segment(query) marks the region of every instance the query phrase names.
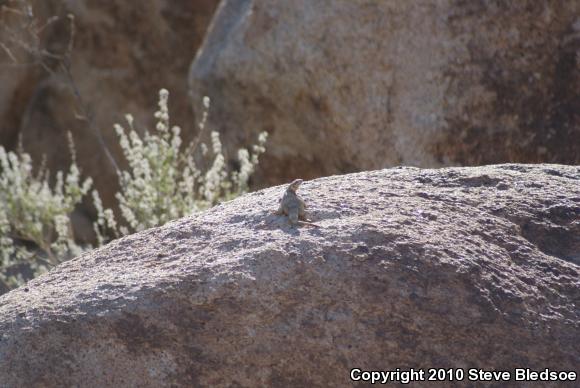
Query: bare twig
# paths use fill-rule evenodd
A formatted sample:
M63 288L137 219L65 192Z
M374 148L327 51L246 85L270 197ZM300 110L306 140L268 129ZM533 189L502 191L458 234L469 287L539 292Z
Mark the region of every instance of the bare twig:
M7 54L14 63L18 63L18 61L12 53L11 51L4 43L0 42L0 46Z

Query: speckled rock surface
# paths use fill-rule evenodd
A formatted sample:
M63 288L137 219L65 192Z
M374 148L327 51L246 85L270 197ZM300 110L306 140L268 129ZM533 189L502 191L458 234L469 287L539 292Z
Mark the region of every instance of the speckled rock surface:
M271 133L262 179L269 182L322 176L401 165L428 167L451 165L478 165L507 162L580 164L580 95L580 2L555 0L483 1L442 0L436 1L364 0L224 0L190 71L194 107L201 109L200 96L209 95L213 102L210 124L221 131L230 148L253 139L257 131L266 130Z
M431 170L399 168L305 181L300 190L318 227L291 228L285 219L270 215L285 187L275 187L250 194L194 216L121 239L66 263L21 288L0 297L0 380L3 387L204 386L349 386L349 368L378 369L444 367L507 369L515 367L571 369L580 366L580 167L552 165L503 165L486 167Z

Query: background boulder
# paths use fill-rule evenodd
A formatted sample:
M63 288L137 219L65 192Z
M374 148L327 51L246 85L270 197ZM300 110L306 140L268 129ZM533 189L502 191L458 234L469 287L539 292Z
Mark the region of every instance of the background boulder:
M266 130L272 134L261 177L270 184L298 177L313 177L399 165L411 165L427 167L450 165L476 165L503 162L541 162L575 164L580 163L580 15L580 3L553 0L505 2L457 1L418 2L407 1L308 1L224 0L189 74L194 107L201 107L200 96L209 95L214 103L210 124L225 134L230 146L253 138L258 131Z
M30 21L42 25L54 17L59 18L37 34L40 48L59 54L67 52L71 36L74 36L71 53L70 70L76 92L71 81L61 70L61 61L47 59L46 64L51 73L32 61L36 60L17 43L11 43L9 34L0 32L0 42L6 43L17 60L15 64L4 50L0 50L0 144L15 149L19 136L26 151L39 163L46 155L46 164L52 171L67 169L70 162L66 132L72 131L78 153L79 164L84 174L93 177L107 206L111 206L117 187L117 177L96 134L101 133L107 147L120 164L123 159L113 127L114 123L125 123L124 115L129 112L135 117L137 129L153 128L159 88L170 90L170 109L172 122L182 126L186 137L191 138L197 129L187 95L187 75L188 67L200 44L219 0L147 0L139 2L86 0L27 0L23 2L13 1L0 1L0 5L22 11L22 4L30 4L33 15ZM28 29L24 28L29 19L4 9L2 22L10 22L11 30L19 32L17 39L31 46L34 41ZM72 34L68 14L74 15L74 34Z
M516 366L537 369L574 370L580 359L580 309L578 305L580 285L580 168L554 165L501 165L488 167L429 170L402 168L331 177L304 183L300 190L310 207L310 215L320 227L291 228L285 218L271 215L285 187L276 187L250 194L197 215L126 237L67 262L23 287L0 297L0 381L7 387L34 386L347 386L350 368L377 369L444 367L510 370Z

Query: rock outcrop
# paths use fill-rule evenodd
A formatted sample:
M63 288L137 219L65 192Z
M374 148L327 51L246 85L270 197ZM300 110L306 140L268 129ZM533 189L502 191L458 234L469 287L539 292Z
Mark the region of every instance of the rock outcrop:
M0 297L0 380L5 387L118 386L348 386L350 368L386 370L434 367L508 369L517 367L573 371L580 362L580 167L549 165L500 165L487 167L432 170L400 168L319 179L302 184L301 193L309 205L310 215L320 227L290 228L286 219L271 215L284 188L276 187L249 194L200 214L124 238L65 263L25 286Z
M214 102L211 123L223 133L231 146L254 138L256 131L267 130L272 134L264 161L269 170L261 172L265 181L278 182L280 178L313 177L400 165L427 167L515 162L580 164L580 95L580 2L526 0L514 2L494 2L446 0L434 2L396 1L224 0L189 73L194 106L198 107L200 96L209 95Z

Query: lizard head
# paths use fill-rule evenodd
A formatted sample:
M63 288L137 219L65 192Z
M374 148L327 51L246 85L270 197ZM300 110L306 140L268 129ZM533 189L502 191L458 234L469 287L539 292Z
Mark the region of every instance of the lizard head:
M301 179L295 179L291 184L290 182L289 188L294 191L296 191L303 182L303 180Z

